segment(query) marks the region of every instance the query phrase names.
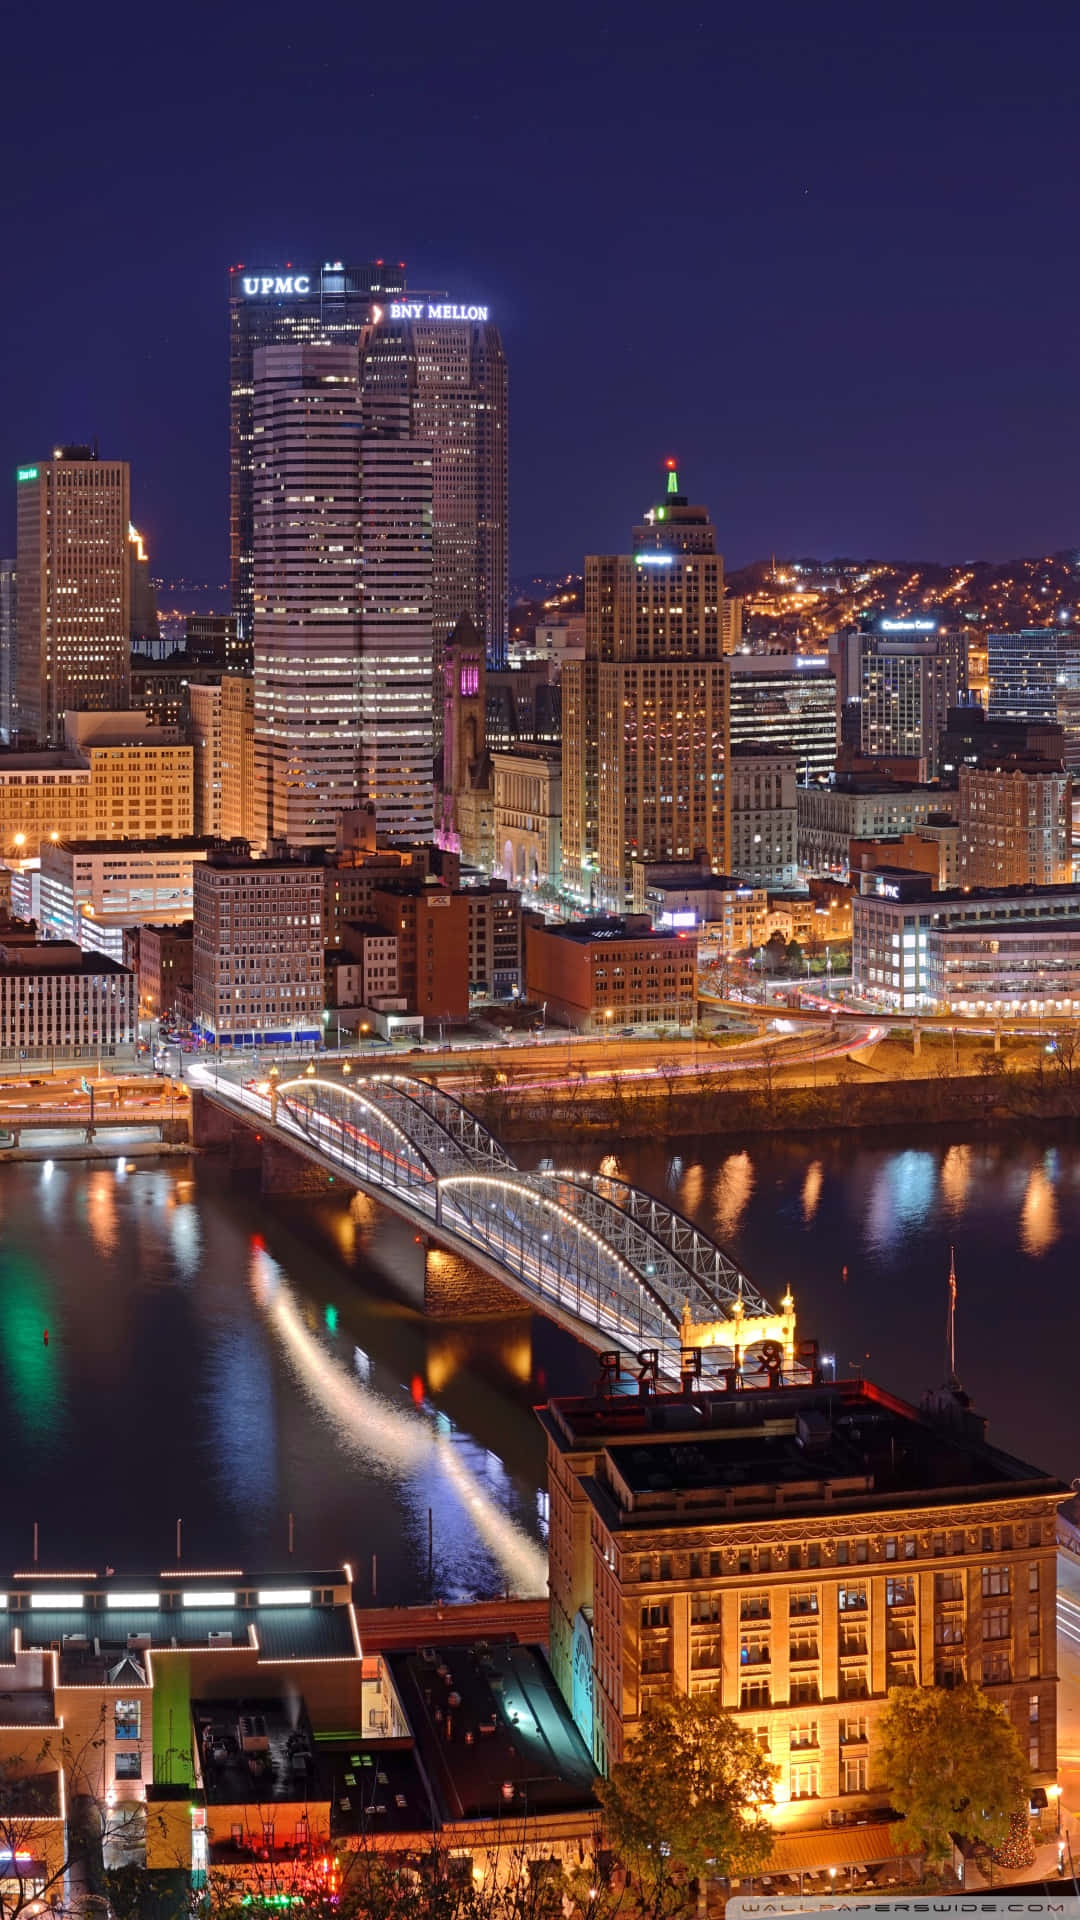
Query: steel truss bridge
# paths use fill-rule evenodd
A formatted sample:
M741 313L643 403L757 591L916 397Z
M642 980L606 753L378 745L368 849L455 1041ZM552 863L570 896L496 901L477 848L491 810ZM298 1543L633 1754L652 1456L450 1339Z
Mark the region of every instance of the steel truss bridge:
M731 1365L738 1318L774 1317L774 1311L724 1251L694 1225L655 1196L616 1178L574 1170L527 1172L517 1166L501 1143L457 1100L438 1088L403 1074L380 1074L336 1082L308 1072L272 1085L244 1083L199 1066L190 1078L214 1103L243 1116L416 1224L447 1248L475 1261L536 1309L561 1322L593 1347L635 1354L656 1349L664 1376L678 1376L680 1335L687 1314L696 1323L731 1322L732 1348L717 1347L716 1365Z

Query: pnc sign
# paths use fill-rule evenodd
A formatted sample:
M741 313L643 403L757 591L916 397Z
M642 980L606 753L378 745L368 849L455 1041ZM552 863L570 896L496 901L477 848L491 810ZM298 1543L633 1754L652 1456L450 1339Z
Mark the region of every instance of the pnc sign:
M468 321L486 322L489 318L489 307L485 305L463 305L417 301L407 302L399 301L390 303L389 316L391 320Z
M249 297L285 296L290 295L308 296L311 291L311 276L307 274L290 274L283 275L244 276L241 282L244 294Z

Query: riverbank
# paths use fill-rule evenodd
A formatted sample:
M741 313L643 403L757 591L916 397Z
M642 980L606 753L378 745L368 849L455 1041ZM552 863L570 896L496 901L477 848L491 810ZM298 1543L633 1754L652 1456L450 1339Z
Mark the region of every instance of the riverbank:
M961 1126L987 1130L1027 1127L1034 1123L1080 1120L1080 1063L1067 1062L1018 1073L990 1065L985 1072L905 1078L854 1079L840 1075L824 1086L769 1084L764 1074L754 1086L734 1086L717 1076L699 1076L693 1081L644 1084L615 1080L606 1085L572 1089L565 1100L541 1100L527 1089L500 1089L468 1099L470 1107L504 1143L550 1140L582 1141L601 1137L642 1140L679 1135L738 1135L857 1130L876 1131L912 1126Z
M188 1157L195 1151L188 1141L176 1142L163 1141L155 1131L152 1137L137 1140L104 1138L91 1141L37 1142L33 1137L24 1145L6 1147L0 1146L0 1164L29 1162L33 1163L69 1161L76 1162L107 1161Z

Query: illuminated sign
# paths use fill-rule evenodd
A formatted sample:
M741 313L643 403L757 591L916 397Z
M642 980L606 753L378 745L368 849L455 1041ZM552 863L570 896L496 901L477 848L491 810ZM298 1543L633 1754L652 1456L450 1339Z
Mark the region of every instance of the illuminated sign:
M292 295L307 296L311 291L311 277L307 274L289 274L283 275L244 276L241 285L247 297Z
M879 623L881 631L900 633L933 633L937 631L937 622L929 619L894 619L884 618Z
M650 553L635 555L635 561L636 565L657 566L669 566L673 564L674 557L670 554Z
M674 910L661 913L660 922L661 926L669 928L694 928L697 924L697 914L691 910Z
M36 480L39 476L39 470L37 466L18 467L16 477L19 483Z
M876 890L879 896L894 901L899 901L901 896L900 884L878 880L876 884Z
M391 320L488 321L490 309L487 305L463 305L417 301L399 302L390 303L389 312Z

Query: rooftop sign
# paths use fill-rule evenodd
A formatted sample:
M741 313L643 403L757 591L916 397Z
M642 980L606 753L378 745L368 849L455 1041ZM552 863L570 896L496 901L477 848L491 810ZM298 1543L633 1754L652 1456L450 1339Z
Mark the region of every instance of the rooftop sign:
M244 294L248 297L264 297L298 295L303 297L311 294L311 275L304 273L289 273L252 276L243 276L241 283Z
M938 623L934 619L922 618L914 618L900 619L884 618L878 623L881 631L891 633L918 633L931 634L936 632Z
M389 316L391 320L464 321L487 322L490 316L489 306L472 304L464 305L423 301L394 301L389 304Z

